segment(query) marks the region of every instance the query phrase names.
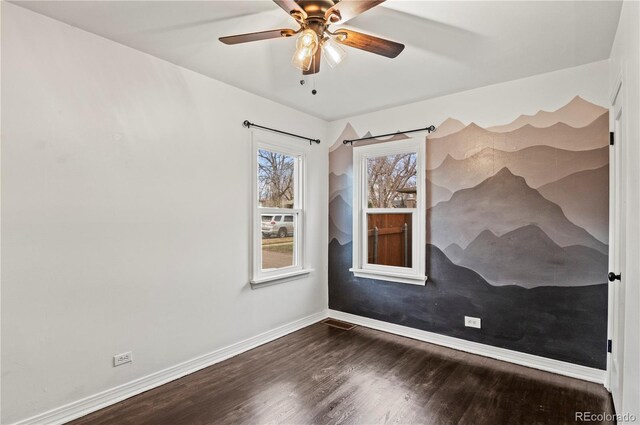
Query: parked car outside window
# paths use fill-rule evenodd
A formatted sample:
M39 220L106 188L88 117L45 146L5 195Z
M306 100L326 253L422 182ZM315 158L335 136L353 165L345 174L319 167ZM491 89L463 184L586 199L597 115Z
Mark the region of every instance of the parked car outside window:
M293 236L294 228L293 223L294 225L293 215L262 215L261 229L263 238L276 237L283 238L289 236Z

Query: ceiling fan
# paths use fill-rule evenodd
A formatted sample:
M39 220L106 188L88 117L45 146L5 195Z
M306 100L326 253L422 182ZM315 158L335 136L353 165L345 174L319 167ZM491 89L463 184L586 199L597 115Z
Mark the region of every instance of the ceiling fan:
M218 39L222 42L230 45L268 39L285 38L297 35L296 48L292 61L293 65L302 70L305 75L318 73L320 69L320 61L323 54L328 64L333 67L340 63L346 54L340 45L348 46L391 58L397 57L404 48L402 44L343 28L332 31L328 30L330 26L344 23L386 0L274 0L274 2L296 20L300 26L298 30L288 29L279 29L222 37Z

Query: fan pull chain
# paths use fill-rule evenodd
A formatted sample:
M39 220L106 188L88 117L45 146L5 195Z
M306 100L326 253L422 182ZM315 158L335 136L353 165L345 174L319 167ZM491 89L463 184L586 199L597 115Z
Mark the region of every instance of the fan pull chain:
M314 73L312 78L313 80L313 84L312 95L316 95L317 94L316 85L316 74ZM315 56L314 59L315 61Z
M313 75L312 73L312 80L313 88L311 92L313 96L317 94L316 85L316 74L318 73L314 73ZM317 69L315 61L316 61L317 55L314 54L312 61L315 63L313 63L314 69Z
M316 73L314 73L311 78L312 88L311 92L313 96L317 94L316 85ZM302 87L303 86L307 83L307 78L303 73L301 81L300 79L299 82ZM315 66L315 64L316 56L314 55L312 59L312 66L316 67Z

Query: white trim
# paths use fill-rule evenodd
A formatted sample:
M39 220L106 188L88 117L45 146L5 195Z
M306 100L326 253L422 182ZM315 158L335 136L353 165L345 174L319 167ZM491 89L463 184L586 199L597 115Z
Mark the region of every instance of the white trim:
M616 262L618 258L617 245L620 238L618 214L618 198L620 194L620 185L617 177L621 158L621 146L620 139L622 134L616 134L616 121L621 111L623 100L620 95L624 96L623 90L624 74L624 60L609 93L610 106L609 110L610 124L610 132L614 132L614 145L610 146L609 155L609 244L609 258L608 271L620 270ZM615 290L619 290L619 285L608 284L608 291L607 337L614 344L619 344L619 341L614 341L614 316L618 311L618 306L614 305ZM613 372L613 358L612 353L607 353L607 371L604 384L606 389L610 392L612 391ZM614 398L614 407L617 402Z
M403 273L394 273L387 270L359 269L351 268L348 270L353 273L355 277L378 280L382 279L383 280L424 286L427 279L427 276L408 275Z
M624 233L621 229L621 225L626 222L628 217L623 200L625 196L624 191L629 185L623 181L622 170L630 169L624 141L627 131L625 109L625 88L624 84L625 64L622 62L610 94L611 105L610 110L610 131L614 133L614 145L610 147L609 180L610 184L609 215L609 271L621 273L624 280L625 272L622 268L621 261L623 255L621 251L621 240ZM619 316L624 314L625 280L608 285L608 339L612 341L613 353L607 353L607 372L605 380L605 387L611 394L615 410L621 410L623 392L625 383L624 376L624 317Z
M623 71L620 71L615 79L609 96L610 104L613 105L616 103L617 97L620 92L623 82Z
M63 424L190 374L287 335L329 317L378 330L483 356L592 382L603 383L605 371L490 346L380 321L334 310L324 310L239 342L135 380L14 423L11 425L37 425L45 423L51 425Z
M329 310L329 317L378 330L466 352L549 372L600 384L604 383L606 371L533 355L473 342L407 327L334 310Z
M306 159L310 147L292 144L289 140L271 135L257 134L251 131L252 161L251 202L252 208L251 227L251 266L249 282L252 288L271 285L291 280L312 272L306 255L308 251L306 245L306 202L307 182ZM291 156L295 159L294 172L294 203L293 208L259 208L257 183L258 175L258 163L257 152L259 148ZM295 219L294 246L294 265L272 270L263 270L261 262L262 250L262 244L261 217L263 213L278 215L294 215Z
M307 275L314 271L312 269L302 269L289 272L283 273L273 276L268 277L264 277L260 279L251 280L250 282L253 288L261 287L266 285L265 284L278 282L279 281L287 281Z
M426 257L424 253L426 242L426 188L426 144L423 139L411 138L406 140L377 144L367 145L353 148L353 241L352 266L350 270L357 277L366 277L374 279L404 283L424 285L426 265ZM416 208L368 208L367 168L366 160L375 157L400 154L416 152L417 158L416 181ZM408 268L382 265L369 264L367 257L368 226L366 217L368 213L412 214L412 267Z
M47 424L52 425L63 424L136 395L185 376L279 338L324 319L328 316L326 310L297 320L263 333L212 352L118 386L14 423L13 425L26 425Z

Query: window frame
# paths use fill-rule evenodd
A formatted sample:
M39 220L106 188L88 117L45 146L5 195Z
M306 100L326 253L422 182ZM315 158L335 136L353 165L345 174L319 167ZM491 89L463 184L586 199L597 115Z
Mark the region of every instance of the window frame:
M306 183L307 179L306 160L308 149L288 142L283 138L272 137L252 131L252 160L251 203L252 207L251 222L252 247L251 252L251 270L250 285L254 288L291 280L303 277L312 272L307 263L305 254L306 214ZM258 173L258 150L266 150L294 157L294 203L292 208L282 208L260 207L259 202ZM262 215L282 216L293 215L294 227L294 265L266 271L262 269Z
M424 285L427 279L426 268L426 142L416 138L411 139L353 147L353 267L348 270L358 277L419 285ZM417 158L416 177L416 208L368 208L367 160L370 158L407 153L415 153ZM368 263L368 228L367 215L378 213L412 214L412 268Z

